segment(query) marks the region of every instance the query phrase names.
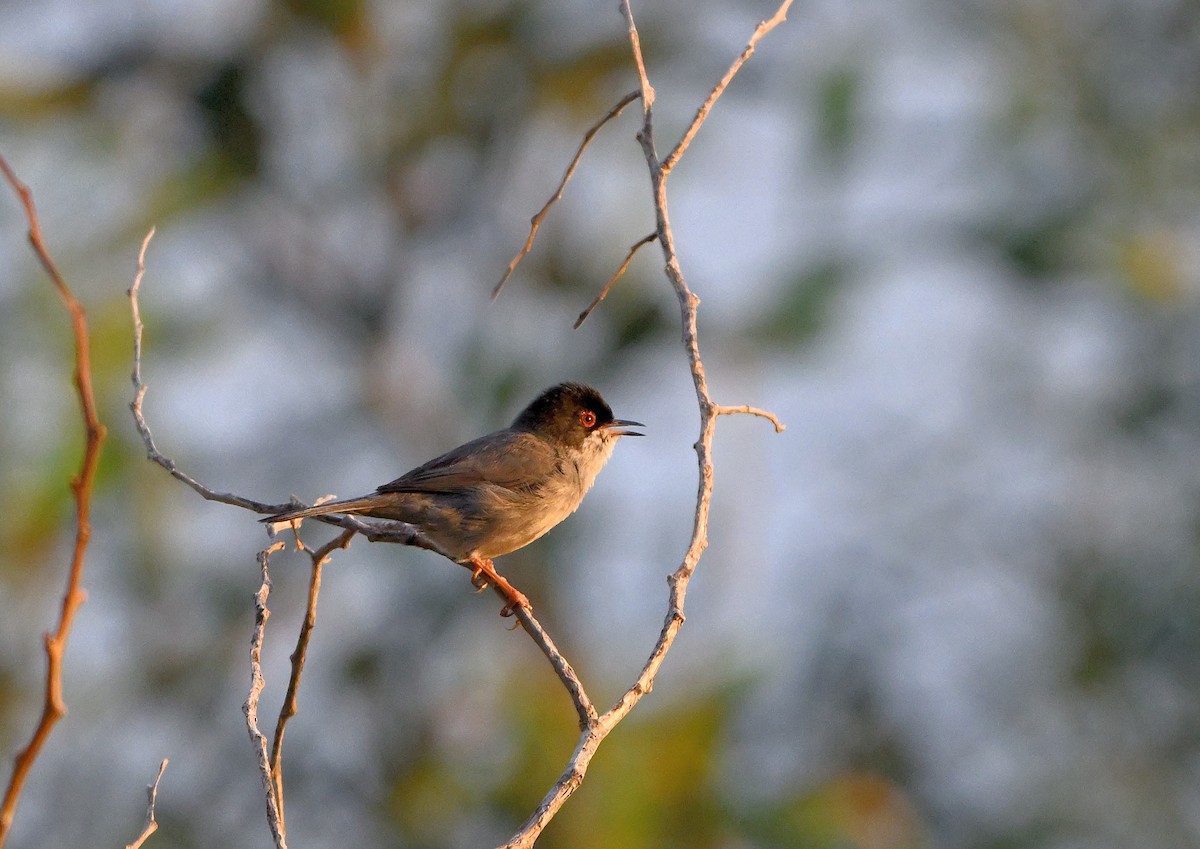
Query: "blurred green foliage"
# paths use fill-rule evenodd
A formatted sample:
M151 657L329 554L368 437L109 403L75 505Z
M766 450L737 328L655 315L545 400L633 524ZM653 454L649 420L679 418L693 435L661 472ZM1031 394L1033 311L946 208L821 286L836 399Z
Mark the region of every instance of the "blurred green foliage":
M829 311L851 278L851 270L844 262L830 261L805 270L793 278L783 287L779 296L751 325L748 331L749 337L761 344L789 348L801 346L811 341L826 325Z

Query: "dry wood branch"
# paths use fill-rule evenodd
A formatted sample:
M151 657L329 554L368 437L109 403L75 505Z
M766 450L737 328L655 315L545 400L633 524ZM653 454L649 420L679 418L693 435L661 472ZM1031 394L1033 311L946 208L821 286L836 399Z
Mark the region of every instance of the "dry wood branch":
M271 772L274 783L281 831L284 831L285 811L282 771L282 743L287 722L298 713L297 693L312 632L315 627L316 611L323 566L334 551L348 547L355 534L354 530L347 530L316 550L304 546L305 552L310 556L312 564L305 617L301 625L296 647L290 657L291 671L287 692L277 722L271 753Z
M147 819L142 831L133 843L127 844L126 849L139 849L144 843L158 828L155 812L158 788L168 763L168 759L163 759L155 779L147 788Z
M613 284L624 274L638 250L656 239L658 234L654 231L631 245L624 260L616 272L611 276L595 299L581 312L573 326L574 329L578 329L598 304L605 299Z
M747 405L725 406L723 405L716 408L716 415L747 415L759 417L768 420L774 427L776 433L780 433L784 431L786 427L775 414L769 411Z
M663 172L670 173L699 130L717 99L721 96L729 84L745 62L753 55L761 38L785 20L793 0L784 0L770 19L759 23L743 51L735 60L722 78L714 87L675 146L662 163Z
M783 19L792 0L785 0L771 20L759 25L745 50L711 94L665 164L659 162L655 148L652 115L654 92L646 71L638 33L629 0L622 0L619 7L627 23L632 53L639 77L643 104L643 124L637 136L647 162L657 223L655 235L643 241L659 241L665 259L665 273L678 298L683 332L683 342L693 380L700 416L700 436L695 445L698 463L698 491L691 539L678 568L668 577L669 590L667 611L660 634L637 678L609 710L586 724L563 772L529 818L501 849L527 849L583 780L591 760L600 743L654 685L655 678L684 621L685 598L689 581L707 544L707 530L713 485L712 441L718 416L742 412L768 418L779 432L784 427L774 414L748 406L724 407L712 401L698 345L697 315L700 299L689 289L677 256L668 213L666 182L671 167L677 162L709 110L754 49L759 39Z
M266 738L258 728L258 705L265 683L261 666L261 653L267 620L270 614L267 603L270 591L269 558L272 553L282 548L285 543L278 541L259 553L257 557L262 578L261 586L255 595L256 618L251 650L251 688L243 709L249 735L257 756L261 782L266 802L268 824L277 849L286 849L286 834L283 826L280 801L277 796L270 755Z
M576 169L586 148L598 131L608 122L618 116L629 103L641 95L639 91L632 91L624 96L610 111L593 125L585 134L571 162L567 168L555 192L540 210L532 217L530 231L524 245L510 262L498 283L494 287L490 297L495 300L521 260L531 251L536 235L544 219L553 205L561 199L567 183Z
M596 721L597 711L572 666L560 652L549 635L534 616L531 610L522 607L518 607L513 610L520 624L547 658L569 694L578 714L581 730L589 727Z
M21 201L26 215L30 244L70 313L75 344L74 384L79 398L85 433L85 445L80 470L70 481L76 509L76 536L56 631L44 635L47 667L43 708L39 721L28 743L14 758L13 769L0 806L0 848L5 843L25 781L33 764L57 722L65 715L67 710L62 693L63 658L75 615L87 596L81 586L84 561L91 534L90 507L96 472L106 431L98 416L93 390L90 355L90 337L84 309L63 278L45 244L31 191L16 175L4 158L0 156L0 170Z

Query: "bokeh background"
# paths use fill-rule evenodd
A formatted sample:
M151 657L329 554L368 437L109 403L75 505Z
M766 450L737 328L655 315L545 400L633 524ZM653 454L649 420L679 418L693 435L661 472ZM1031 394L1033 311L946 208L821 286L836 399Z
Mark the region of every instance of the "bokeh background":
M770 407L789 424L782 436L755 418L720 421L710 548L691 587L687 624L653 692L601 748L585 783L541 839L549 847L1039 847L1200 846L1200 85L1200 14L1184 0L808 1L768 38L719 104L672 178L670 201L683 269L702 300L701 343L716 400ZM487 296L588 126L637 83L615 3L340 0L9 0L0 4L0 150L35 192L48 241L92 320L96 388L108 428L82 607L66 658L67 716L34 769L8 846L124 845L141 828L145 786L167 756L152 847L269 846L257 773L242 718L262 530L248 513L202 501L145 460L128 412L132 341L126 294L141 236L156 224L144 287L146 412L162 450L211 487L265 500L360 494L462 440L505 424L540 388L566 378L596 383L619 415L647 422L648 438L622 444L578 515L504 564L604 706L629 684L654 641L692 521L697 420L673 295L648 249L580 331L570 324L653 221L634 107L599 135L531 253L495 305ZM523 633L505 631L492 594L471 595L464 572L427 553L357 541L327 567L313 644L284 755L292 846L481 847L507 838L554 780L576 742L572 707L544 660ZM26 740L41 702L42 633L57 615L73 527L67 482L81 455L67 318L25 243L21 208L5 189L0 201L0 735L6 754ZM635 5L653 84L660 149L666 150L772 3L647 1ZM279 705L306 592L306 559L275 557L262 712L268 725Z

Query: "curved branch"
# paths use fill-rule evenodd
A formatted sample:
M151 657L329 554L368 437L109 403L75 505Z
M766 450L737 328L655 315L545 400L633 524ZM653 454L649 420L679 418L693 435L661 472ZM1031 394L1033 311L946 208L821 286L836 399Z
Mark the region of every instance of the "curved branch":
M102 446L107 431L98 416L93 389L90 356L90 337L84 309L70 289L45 245L31 191L16 175L4 158L0 156L0 170L22 202L28 225L28 240L71 316L75 347L74 383L79 399L85 430L85 447L80 469L70 482L76 509L76 532L73 552L57 626L54 632L44 634L47 668L43 708L39 721L28 743L14 758L13 769L0 806L0 847L4 845L28 773L54 727L67 711L62 692L63 657L76 613L87 596L81 585L85 553L91 537L90 514L91 499Z

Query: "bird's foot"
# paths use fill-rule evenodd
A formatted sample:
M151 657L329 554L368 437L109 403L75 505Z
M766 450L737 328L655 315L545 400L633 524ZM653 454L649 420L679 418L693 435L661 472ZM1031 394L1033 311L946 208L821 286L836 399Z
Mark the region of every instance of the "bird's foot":
M522 607L530 611L531 605L527 597L513 586L502 576L496 571L492 562L485 558L472 558L468 565L472 570L471 584L480 592L491 583L506 597L507 603L500 612L501 617L511 617L517 608Z

